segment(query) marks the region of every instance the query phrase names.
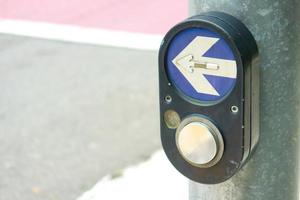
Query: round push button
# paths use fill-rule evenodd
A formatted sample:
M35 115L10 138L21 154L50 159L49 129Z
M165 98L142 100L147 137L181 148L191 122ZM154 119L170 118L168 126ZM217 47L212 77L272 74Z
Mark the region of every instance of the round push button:
M217 128L211 122L204 118L194 116L190 118L185 119L178 128L176 135L176 141L178 150L185 160L193 165L204 168L210 167L216 164L220 159L223 153L223 140L221 135Z

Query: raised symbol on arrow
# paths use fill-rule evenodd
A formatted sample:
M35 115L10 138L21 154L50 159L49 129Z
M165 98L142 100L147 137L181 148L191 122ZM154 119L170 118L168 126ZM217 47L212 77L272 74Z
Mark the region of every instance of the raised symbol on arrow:
M220 38L205 37L201 36L197 36L194 40L179 53L172 61L173 63L189 82L198 93L202 93L212 95L221 96L205 77L204 74L218 76L222 77L235 78L237 73L236 61L232 60L228 60L216 58L205 57L203 56Z

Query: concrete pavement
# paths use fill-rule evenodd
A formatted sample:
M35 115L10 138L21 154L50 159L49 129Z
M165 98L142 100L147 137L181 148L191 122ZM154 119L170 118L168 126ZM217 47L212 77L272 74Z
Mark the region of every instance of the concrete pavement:
M0 35L0 130L0 199L7 200L64 200L75 199L85 191L89 189L104 175L117 172L128 165L146 159L152 152L160 147L159 135L157 86L157 65L156 52L78 44L29 38L17 36Z

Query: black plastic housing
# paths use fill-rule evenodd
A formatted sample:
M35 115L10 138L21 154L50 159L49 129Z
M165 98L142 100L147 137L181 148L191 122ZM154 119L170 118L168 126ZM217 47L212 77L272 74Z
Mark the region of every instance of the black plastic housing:
M219 12L208 12L187 19L173 27L165 36L160 48L159 55L159 91L160 115L161 137L163 148L168 158L175 168L188 178L200 183L213 184L222 182L233 176L243 165L253 150L258 141L259 135L259 84L258 49L255 40L251 33L243 23L234 17L228 14ZM208 29L221 35L227 42L233 51L237 62L237 77L235 86L229 95L221 101L211 105L202 105L184 97L171 83L166 72L166 54L168 47L174 36L181 31L191 27L199 27ZM182 120L191 115L197 114L205 116L216 125L222 134L224 142L224 152L220 161L214 166L207 168L200 168L192 165L186 161L182 157L177 148L175 138L176 129L171 129L167 127L164 121L164 112L170 109L175 110L179 115ZM235 104L239 109L239 113L232 113L230 107ZM169 94L172 98L172 103L166 103L165 98Z

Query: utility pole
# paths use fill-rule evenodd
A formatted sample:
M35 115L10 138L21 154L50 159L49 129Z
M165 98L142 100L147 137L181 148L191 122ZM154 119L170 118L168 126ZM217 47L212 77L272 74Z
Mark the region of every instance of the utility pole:
M299 183L298 169L299 151L299 126L300 120L299 116L300 84L300 13L300 1L296 0L190 0L190 14L194 15L209 11L220 11L228 13L241 20L251 31L257 42L260 54L260 75L261 73L260 96L260 137L258 146L253 155L243 168L230 179L223 183L210 185L190 182L190 200L298 200Z

